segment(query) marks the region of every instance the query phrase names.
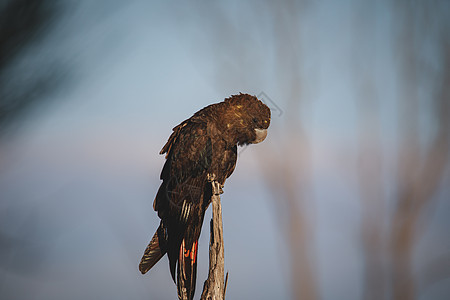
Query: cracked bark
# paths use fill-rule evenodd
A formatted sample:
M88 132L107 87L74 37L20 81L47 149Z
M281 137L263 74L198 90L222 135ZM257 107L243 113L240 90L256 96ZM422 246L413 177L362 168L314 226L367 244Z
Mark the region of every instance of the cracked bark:
M210 233L209 256L209 272L207 280L204 283L203 291L200 300L221 300L225 298L226 286L226 280L224 283L224 248L223 237L222 214L220 199L220 195L222 191L219 183L214 180L214 175L209 177L212 185L212 218L210 222Z

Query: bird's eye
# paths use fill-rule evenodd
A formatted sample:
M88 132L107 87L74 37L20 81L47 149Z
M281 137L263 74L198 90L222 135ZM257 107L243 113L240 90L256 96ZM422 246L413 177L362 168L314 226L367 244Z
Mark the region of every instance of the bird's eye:
M253 123L256 123L254 124L258 123L258 119L257 118L253 118Z

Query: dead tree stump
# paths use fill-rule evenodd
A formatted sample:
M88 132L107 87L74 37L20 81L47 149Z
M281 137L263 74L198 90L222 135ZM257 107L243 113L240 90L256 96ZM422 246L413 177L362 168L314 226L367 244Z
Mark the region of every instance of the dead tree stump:
M225 298L226 284L224 281L224 247L223 236L222 213L220 198L220 194L223 193L221 185L216 181L214 175L209 175L208 178L212 185L212 218L210 222L210 233L209 256L209 272L207 280L204 283L203 291L201 296L201 300L222 300Z

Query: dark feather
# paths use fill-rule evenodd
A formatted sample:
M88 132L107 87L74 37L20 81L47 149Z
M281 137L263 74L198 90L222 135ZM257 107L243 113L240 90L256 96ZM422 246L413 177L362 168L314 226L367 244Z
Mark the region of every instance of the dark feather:
M161 223L154 235L152 239L146 249L139 265L139 269L143 275L149 270L163 257L167 250L167 232L163 225L162 220Z

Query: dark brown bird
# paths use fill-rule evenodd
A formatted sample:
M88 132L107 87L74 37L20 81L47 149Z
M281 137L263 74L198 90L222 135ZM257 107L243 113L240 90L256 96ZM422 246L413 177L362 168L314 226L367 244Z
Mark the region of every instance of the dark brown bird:
M265 139L270 122L270 109L263 103L255 97L247 94L239 94L226 99L222 102L210 105L202 109L174 128L173 132L159 154L166 154L166 160L159 179L163 181L154 200L153 207L161 220L158 228L146 249L139 265L139 270L144 274L149 270L167 253L171 275L175 283L175 269L177 269L177 282L178 298L187 295L188 299L192 299L195 291L198 241L200 234L205 212L211 201L212 188L208 178L208 174L214 174L216 179L222 186L234 170L237 158L237 145L257 144Z

